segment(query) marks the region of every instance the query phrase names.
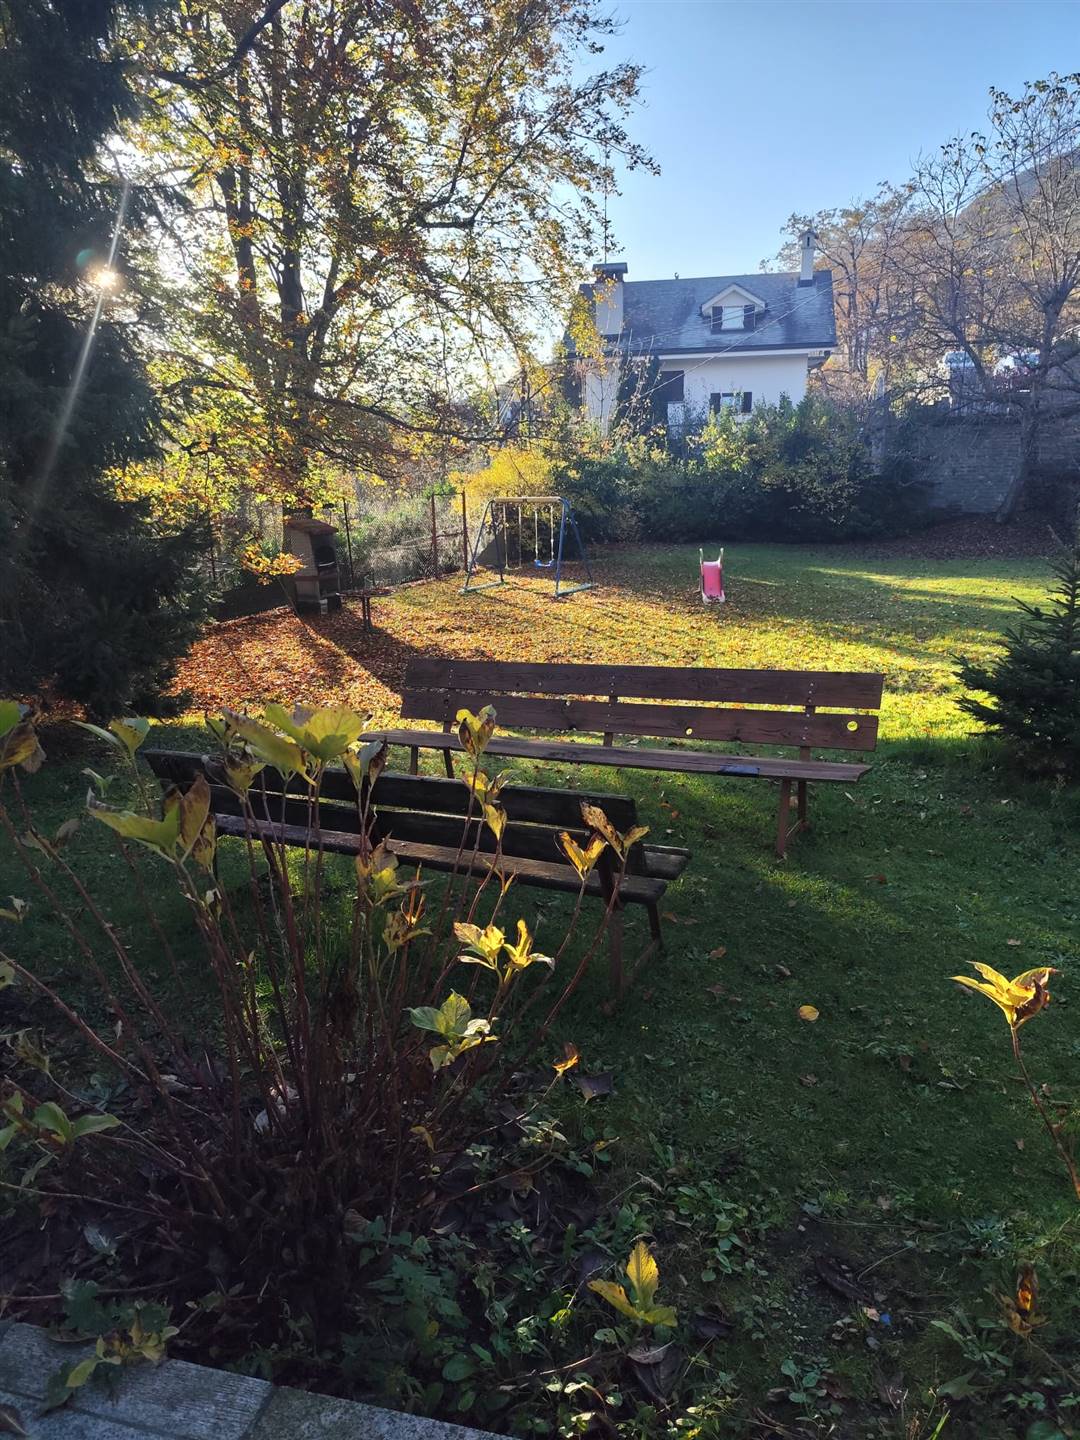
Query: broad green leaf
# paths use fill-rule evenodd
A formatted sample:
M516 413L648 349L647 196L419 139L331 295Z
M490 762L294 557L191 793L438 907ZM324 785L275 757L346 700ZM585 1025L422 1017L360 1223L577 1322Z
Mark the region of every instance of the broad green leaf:
M108 729L119 741L133 760L136 752L146 739L150 729L151 720L141 717L126 717L110 721Z
M0 1130L0 1152L5 1151L15 1136L24 1128L20 1121L24 1110L22 1093L17 1091L2 1106L3 1114L13 1121Z
M88 812L96 819L107 825L123 837L140 843L168 858L175 858L180 830L180 807L176 805L169 809L162 820L156 821L129 811L115 811L102 806L92 796L88 796Z
M80 1388L90 1379L100 1362L100 1356L94 1355L88 1357L74 1366L66 1376L65 1383L69 1390L75 1390Z
M441 1034L440 1013L435 1008L428 1006L421 1007L409 1007L408 1012L414 1025L419 1028Z
M78 1118L73 1124L73 1139L79 1139L86 1135L113 1129L120 1125L120 1119L110 1114L99 1113L101 1114L89 1114Z
M456 992L451 992L440 1008L438 1014L438 1031L446 1037L458 1038L464 1035L472 1018L471 1007L467 999Z
M4 737L23 719L24 707L17 702L9 700L0 700L0 738Z
M74 1126L60 1106L50 1100L37 1107L32 1116L33 1123L41 1129L47 1130L66 1144L74 1138Z
M118 736L109 730L87 721L76 721L79 726L103 741L115 750L119 751L124 748Z
M358 738L364 729L365 721L353 711L343 708L325 708L310 710L299 706L295 707L291 715L280 705L270 704L264 708L264 718L295 741L301 748L325 763L340 758Z
M303 752L297 744L254 719L226 712L226 716L235 735L242 738L259 759L279 770L286 775L299 774L308 779L308 763Z

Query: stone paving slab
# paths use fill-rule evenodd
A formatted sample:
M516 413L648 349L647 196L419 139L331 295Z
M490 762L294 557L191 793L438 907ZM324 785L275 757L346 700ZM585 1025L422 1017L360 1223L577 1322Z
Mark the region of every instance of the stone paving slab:
M75 1364L93 1346L57 1344L41 1328L15 1322L0 1328L0 1403L14 1407L33 1440L201 1440L496 1440L485 1432L274 1385L269 1382L171 1359L156 1367L140 1364L124 1369L115 1391L92 1382L81 1389L67 1406L42 1416L39 1412L49 1378L58 1368Z
M276 1388L268 1404L251 1431L249 1440L362 1440L428 1440L497 1440L488 1434L449 1423L390 1411L366 1405L282 1387Z

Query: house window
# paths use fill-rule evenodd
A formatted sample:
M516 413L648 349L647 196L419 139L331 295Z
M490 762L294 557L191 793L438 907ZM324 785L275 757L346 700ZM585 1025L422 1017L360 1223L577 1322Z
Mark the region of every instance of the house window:
M752 303L743 305L733 305L713 306L711 313L711 333L734 330L754 329L756 322L756 308Z
M684 401L684 370L661 372L657 386L657 394L662 403L680 403Z
M710 394L710 411L715 414L725 410L729 410L744 414L751 414L753 403L752 392L748 390L731 392L719 392Z

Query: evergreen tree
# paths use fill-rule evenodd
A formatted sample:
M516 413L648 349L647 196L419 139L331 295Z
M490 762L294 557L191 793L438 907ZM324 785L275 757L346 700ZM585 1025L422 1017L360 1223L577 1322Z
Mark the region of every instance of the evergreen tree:
M991 696L989 702L967 695L959 701L961 708L1016 744L1027 760L1069 773L1080 773L1080 550L1065 553L1053 564L1056 583L1045 608L1018 602L1025 619L1007 631L1002 641L1004 655L989 669L964 661L958 673L962 684Z
M25 697L43 693L69 697L100 713L153 702L197 631L205 607L196 571L199 537L192 527L167 532L152 526L144 507L118 499L109 473L153 455L160 418L127 322L113 316L134 314L122 290L126 258L122 240L105 278L120 280L115 297L99 284L122 202L120 186L102 175L96 164L103 140L131 110L131 94L113 38L118 9L115 0L0 0L0 688Z

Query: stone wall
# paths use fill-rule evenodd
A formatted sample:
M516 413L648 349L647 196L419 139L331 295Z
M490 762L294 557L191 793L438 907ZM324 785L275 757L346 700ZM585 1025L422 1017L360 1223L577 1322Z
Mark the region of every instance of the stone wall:
M995 512L1019 463L1019 424L1014 418L988 415L980 417L945 417L909 424L904 439L916 457L917 475L928 483L930 508L949 514L983 515ZM1040 439L1039 465L1046 473L1060 479L1080 478L1080 416L1058 425L1045 427Z

